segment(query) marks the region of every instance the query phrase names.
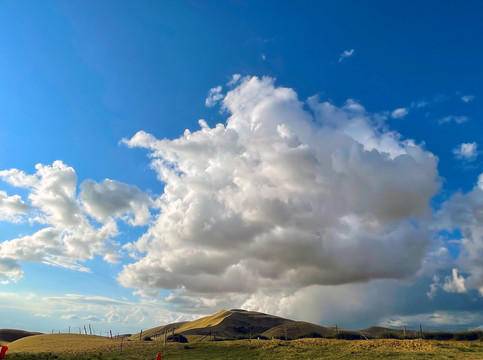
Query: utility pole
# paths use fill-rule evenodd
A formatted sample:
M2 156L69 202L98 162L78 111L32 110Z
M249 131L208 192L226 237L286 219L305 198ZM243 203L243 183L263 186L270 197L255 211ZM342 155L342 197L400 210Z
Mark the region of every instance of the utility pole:
M422 326L420 323L420 334L422 340L423 338L423 333Z
M139 341L141 341L142 335L142 329L141 329L139 337Z

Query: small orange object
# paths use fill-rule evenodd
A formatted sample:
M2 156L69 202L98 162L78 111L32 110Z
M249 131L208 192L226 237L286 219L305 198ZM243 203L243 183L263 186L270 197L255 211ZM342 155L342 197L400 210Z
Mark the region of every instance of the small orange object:
M156 360L161 360L161 353L158 353Z
M5 359L5 354L8 349L8 347L4 345L4 346L1 347L0 354L0 359Z

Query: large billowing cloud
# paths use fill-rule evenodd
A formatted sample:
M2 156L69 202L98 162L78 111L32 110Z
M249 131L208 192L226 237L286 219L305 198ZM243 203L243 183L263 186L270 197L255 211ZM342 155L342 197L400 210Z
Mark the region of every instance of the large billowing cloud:
M161 210L155 222L141 238L125 246L138 261L124 267L118 279L122 285L137 288L141 294L154 295L158 289L176 289L169 301L187 302L202 298L223 301L223 293L247 301L257 294L291 294L306 287L358 283L378 279L399 279L411 276L419 269L432 235L427 226L432 214L429 202L440 186L435 156L410 140L402 140L399 134L385 128L380 116L368 113L357 101L349 100L340 107L313 97L302 103L292 89L275 86L271 78L245 77L225 95L222 101L227 121L212 128L200 119L201 130L194 132L186 131L179 139L160 140L142 131L124 141L128 146L148 148L157 177L166 185L158 201Z
M0 281L15 280L22 276L22 271L18 261L40 262L81 271L89 270L79 262L100 254L107 261L112 262L117 260L119 256L117 246L112 240L118 233L116 219L120 217L129 221L133 224L145 224L150 216L148 208L153 202L136 187L105 179L101 184L87 179L81 186L82 190L79 197L76 195L77 177L74 169L57 160L52 165L36 165L36 174L30 175L17 169L0 171L0 178L14 186L27 188L29 192L28 199L31 205L27 205L17 196L8 197L1 191L0 196L1 213L10 215L2 220L16 221L15 214L31 210L28 219L46 226L33 234L13 239L0 239L6 241L0 242ZM89 216L101 222L100 225L94 225Z

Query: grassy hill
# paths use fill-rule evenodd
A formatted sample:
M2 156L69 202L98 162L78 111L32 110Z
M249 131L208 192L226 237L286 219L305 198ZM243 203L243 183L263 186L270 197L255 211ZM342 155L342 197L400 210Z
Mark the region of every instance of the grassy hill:
M366 336L370 338L375 338L387 333L398 335L396 336L402 337L404 334L403 330L386 328L384 327L374 326L370 327L359 331L361 332ZM406 332L406 336L411 337L419 337L419 332L414 330L407 330Z
M48 334L46 335L38 335L26 337L15 341L9 344L8 354L21 352L30 353L47 353L51 352L60 353L76 353L85 352L108 351L118 349L119 347L120 340L115 341L104 337L88 335L72 334Z
M292 321L272 328L262 333L262 335L270 339L273 337L275 338L279 338L283 337L289 339L296 339L302 336L315 333L325 337L328 336L336 336L336 330L334 329L306 322L300 321Z
M0 329L0 344L2 344L9 343L22 338L40 334L42 333L37 332L31 332L22 330L14 329Z
M154 340L161 340L164 336L165 329L169 335L174 328L175 334L180 334L185 336L191 341L196 341L202 339L210 335L219 339L233 339L242 336L248 336L262 333L272 328L295 321L263 313L241 310L223 310L213 315L204 317L193 321L170 324L143 331L142 335L142 339L149 337ZM130 340L139 340L140 333L130 336Z

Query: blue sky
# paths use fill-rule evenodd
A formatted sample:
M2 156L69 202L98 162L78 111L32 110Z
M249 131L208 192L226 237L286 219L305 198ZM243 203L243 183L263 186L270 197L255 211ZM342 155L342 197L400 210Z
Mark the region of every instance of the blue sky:
M0 313L4 326L44 331L79 326L90 321L100 330L134 331L169 321L212 313L222 308L245 307L328 325L337 322L353 327L426 323L429 327L476 327L482 325L483 270L478 260L483 252L483 177L478 186L482 140L482 4L477 1L456 2L308 1L303 3L262 1L174 1L170 2L86 1L57 2L5 1L0 4L0 192ZM378 304L373 294L398 294L393 306ZM370 309L347 300L355 295L374 304ZM19 174L36 175L19 181ZM414 311L414 298L423 306Z

